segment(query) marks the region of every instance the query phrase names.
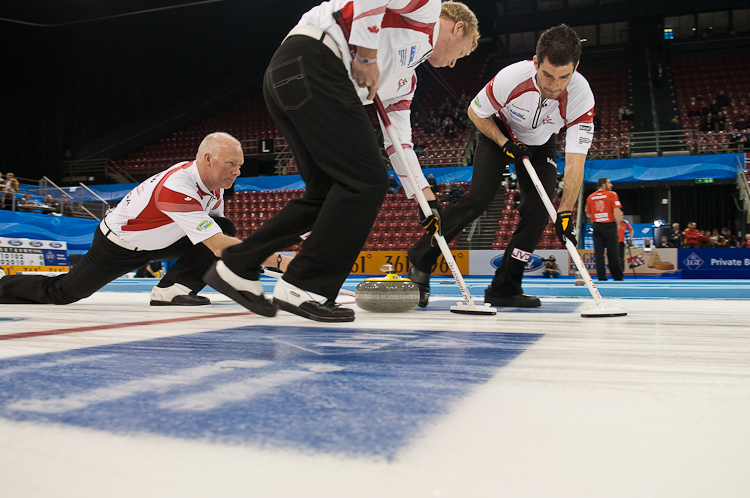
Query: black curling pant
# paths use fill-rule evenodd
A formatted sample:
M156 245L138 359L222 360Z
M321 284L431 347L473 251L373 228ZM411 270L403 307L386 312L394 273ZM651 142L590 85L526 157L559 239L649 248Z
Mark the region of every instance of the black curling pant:
M301 235L311 232L288 267L283 279L300 288L334 300L367 238L385 197L389 183L372 125L341 60L322 42L306 36L291 36L282 44L273 57L264 79L264 96L271 115L292 149L301 175L306 184L305 196L291 201L240 245L227 248L222 255L223 262L235 273L244 278L257 279L260 264L275 251L299 243Z
M523 164L519 163L516 170L521 197L521 202L518 208L521 218L505 252L501 265L497 270L492 283L495 292L502 295L513 296L522 293L521 281L527 258L535 249L549 220L549 216ZM469 224L483 213L494 199L503 177L504 170L510 160L496 143L481 133L476 151L470 190L462 198L452 202L442 211L443 235L449 243ZM543 146L530 146L532 164L548 195L553 198L557 178L555 140L555 134ZM425 235L409 249L410 263L420 270L430 274L440 255L440 247L431 245L430 237ZM502 132L508 136L503 124L495 120Z
M123 248L107 239L98 226L90 249L83 257L68 273L53 277L34 275L11 275L0 278L0 304L69 304L88 297L111 281L154 260L167 260L180 257L159 283L159 287L168 287L178 282L197 293L205 286L202 279L203 275L217 258L204 243L192 244L187 235L164 249L149 251L134 251ZM229 219L218 217L213 218L227 236L235 235L235 227Z
M617 225L614 221L609 223L593 223L593 241L598 280L607 280L604 253L605 247L607 252L607 259L609 263L609 269L612 276L615 280L623 280L623 270L621 266L621 260L618 245Z

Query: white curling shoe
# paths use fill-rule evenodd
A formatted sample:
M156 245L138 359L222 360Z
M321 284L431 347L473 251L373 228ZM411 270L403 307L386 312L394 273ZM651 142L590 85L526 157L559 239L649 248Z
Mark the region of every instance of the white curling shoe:
M150 306L195 306L210 305L211 303L209 299L205 297L196 295L192 290L185 286L178 283L176 283L169 287L163 288L156 286L152 288L150 296Z
M273 303L278 308L311 320L323 322L349 322L354 321L354 311L349 308L344 308L321 295L300 289L281 278L279 278L275 286L273 294Z
M210 267L202 279L209 285L217 291L229 297L252 312L263 316L272 317L276 315L276 307L264 297L262 283L258 280L252 280L243 278L236 274L227 267L223 261L219 260Z

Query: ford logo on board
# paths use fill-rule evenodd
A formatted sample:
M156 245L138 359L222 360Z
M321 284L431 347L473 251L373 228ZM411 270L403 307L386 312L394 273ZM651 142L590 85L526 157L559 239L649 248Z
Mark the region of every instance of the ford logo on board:
M532 254L526 264L524 269L524 273L528 273L533 272L542 268L544 264L542 260L538 255ZM499 268L503 258L503 255L501 254L492 259L490 262L493 268Z
M59 242L51 242L50 245L51 248L61 248L62 246L63 245Z
M8 243L9 245L14 246L20 246L24 243L22 241L18 240L9 240Z
M29 244L32 247L40 247L44 244L42 242L36 241L30 241Z

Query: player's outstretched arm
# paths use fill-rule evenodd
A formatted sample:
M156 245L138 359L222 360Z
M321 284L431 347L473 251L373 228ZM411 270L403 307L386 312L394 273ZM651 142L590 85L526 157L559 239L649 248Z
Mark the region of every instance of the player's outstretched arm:
M222 233L219 233L203 241L202 241L217 257L221 257L222 252L225 248L239 244L243 241L234 237L227 236ZM268 257L262 264L262 266L278 268L283 272L285 272L293 257L278 254L276 253Z
M222 252L225 248L239 244L243 241L234 237L227 236L222 233L218 233L202 241L217 257L221 257Z
M564 186L562 199L557 212L572 211L578 200L579 191L582 184L584 173L584 167L586 158L586 154L568 152L566 155L564 178Z

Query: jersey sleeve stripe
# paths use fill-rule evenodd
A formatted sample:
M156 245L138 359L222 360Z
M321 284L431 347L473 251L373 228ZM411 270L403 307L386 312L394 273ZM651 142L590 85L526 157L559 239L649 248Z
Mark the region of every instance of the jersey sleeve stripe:
M198 200L184 194L172 190L166 187L162 187L157 200L156 205L159 210L167 212L180 212L203 211L203 207Z
M395 9L391 11L399 15L413 12L421 8L427 4L430 0L412 0L407 6L401 9Z
M402 100L398 102L390 105L386 109L386 113L401 111L409 110L412 102L411 100Z
M168 178L177 172L189 168L195 161L191 161L183 164L182 166L174 168L166 173L163 178L159 181L152 194L146 207L134 218L129 219L121 228L122 231L138 231L161 227L174 222L167 215L159 209L159 199L163 190L174 192L163 188L164 184Z
M353 19L353 21L357 21L365 17L374 16L379 15L385 13L387 6L383 6L378 8L367 11L360 14Z
M592 107L591 109L577 118L572 122L568 124L568 127L580 123L592 123L593 121L594 108Z
M429 44L433 47L433 39L435 23L425 23L413 20L400 15L391 10L386 10L381 26L383 28L394 28L407 29L424 33L428 36Z
M499 113L503 106L497 100L494 95L494 82L495 80L494 77L486 87L486 94L491 104L495 110Z
M353 2L350 1L340 9L342 14L342 16L349 31L351 32L353 20L354 10Z
M389 156L395 153L395 148L391 145L386 148L386 152ZM409 144L402 144L402 148L405 149L413 150L413 147Z

